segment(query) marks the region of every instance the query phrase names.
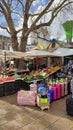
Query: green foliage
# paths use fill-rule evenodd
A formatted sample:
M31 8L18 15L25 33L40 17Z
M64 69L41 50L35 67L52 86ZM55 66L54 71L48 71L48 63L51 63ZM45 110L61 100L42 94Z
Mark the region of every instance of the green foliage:
M73 21L68 21L63 24L63 25L66 35L66 39L71 39L72 37L72 31Z

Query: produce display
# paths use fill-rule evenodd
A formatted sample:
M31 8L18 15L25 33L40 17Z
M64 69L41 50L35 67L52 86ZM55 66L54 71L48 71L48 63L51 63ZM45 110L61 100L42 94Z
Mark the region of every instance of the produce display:
M52 73L62 68L60 66L56 66L50 69L51 73Z
M61 68L59 66L55 66L55 67L44 69L44 72L49 73L47 74L53 73Z
M7 73L15 72L17 69L15 68L6 68L5 71Z
M13 76L15 80L17 79L21 79L21 76L17 74L16 74Z
M49 75L45 72L41 71L36 71L34 72L29 73L29 75L27 75L22 79L25 81L30 81L42 79L47 78L45 77Z
M14 79L14 77L10 76L12 77L4 77L0 78L0 83L3 82L9 81L13 81Z
M30 73L25 75L23 78L23 80L28 82L36 80L41 80L46 78L51 74L60 69L60 68L61 67L57 66L53 68L46 68L42 70L38 70L30 72ZM9 76L0 78L0 82L4 82L13 80L21 78L20 75L16 74L13 76ZM10 70L6 70L9 72L10 72Z
M23 79L23 80L28 82L29 81L37 80L44 79L50 75L50 74L55 72L61 68L58 66L57 66L53 68L48 69L50 68L47 68L42 71L40 70L41 71L37 70L39 71L33 71L28 74L30 75L26 75Z

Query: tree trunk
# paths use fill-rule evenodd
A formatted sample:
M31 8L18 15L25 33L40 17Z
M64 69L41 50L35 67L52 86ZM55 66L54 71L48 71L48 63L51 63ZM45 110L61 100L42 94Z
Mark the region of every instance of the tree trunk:
M28 36L23 36L21 39L20 50L21 52L25 52L26 50L26 48Z
M16 33L15 32L12 36L11 34L12 43L12 47L14 51L18 51L19 50L18 45L19 45ZM15 61L15 67L18 68L19 63L19 59L15 59L14 63Z
M15 35L13 35L11 36L12 40L12 47L14 51L18 51L19 50L18 46L19 44L18 43L17 36Z
M29 37L22 37L21 39L20 50L21 52L25 52L26 51L27 39ZM25 69L25 67L24 58L23 58L19 60L18 68L21 69Z
M27 51L26 50L26 48L28 36L23 36L21 39L20 47L20 51L23 52ZM23 69L25 68L24 59L24 58L20 59L15 59L16 68ZM18 45L17 36L16 35L12 35L12 44L13 42L12 46L14 51L18 51L19 50Z

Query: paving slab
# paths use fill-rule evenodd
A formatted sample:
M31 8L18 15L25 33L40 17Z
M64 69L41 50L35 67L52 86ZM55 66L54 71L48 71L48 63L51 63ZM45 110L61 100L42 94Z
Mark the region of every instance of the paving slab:
M51 103L50 108L51 109L42 111L40 108L36 107L25 106L21 106L17 104L17 94L13 94L15 95L3 96L5 97L0 97L0 130L73 130L73 117L68 115L67 116L66 109L66 100L67 96Z

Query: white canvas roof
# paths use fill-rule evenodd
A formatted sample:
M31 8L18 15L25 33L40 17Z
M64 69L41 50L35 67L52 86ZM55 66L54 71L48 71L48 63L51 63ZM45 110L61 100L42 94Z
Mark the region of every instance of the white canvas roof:
M4 57L3 58L6 56L8 58L20 58L25 57L25 53L23 52L12 51L4 50L0 50L0 57Z
M73 49L65 48L60 48L56 49L53 53L52 51L51 56L60 56L61 57L73 55Z
M59 48L55 50L52 52L51 50L51 52L47 50L48 51L40 50L34 50L26 52L25 51L25 56L28 57L34 57L39 56L37 57L50 56L57 56L61 57L73 55L73 49L65 48Z
M48 51L40 50L34 50L26 52L25 51L25 56L28 57L44 57L45 55L45 57L49 55L51 53L46 52Z
M25 57L31 58L29 57L43 57L56 56L62 57L67 56L73 55L73 49L65 48L59 48L57 49L52 52L51 52L47 50L48 51L42 50L34 50L26 52L22 52L10 51L4 50L0 50L0 57L5 57L5 54L7 58L24 58L22 57L26 58Z

